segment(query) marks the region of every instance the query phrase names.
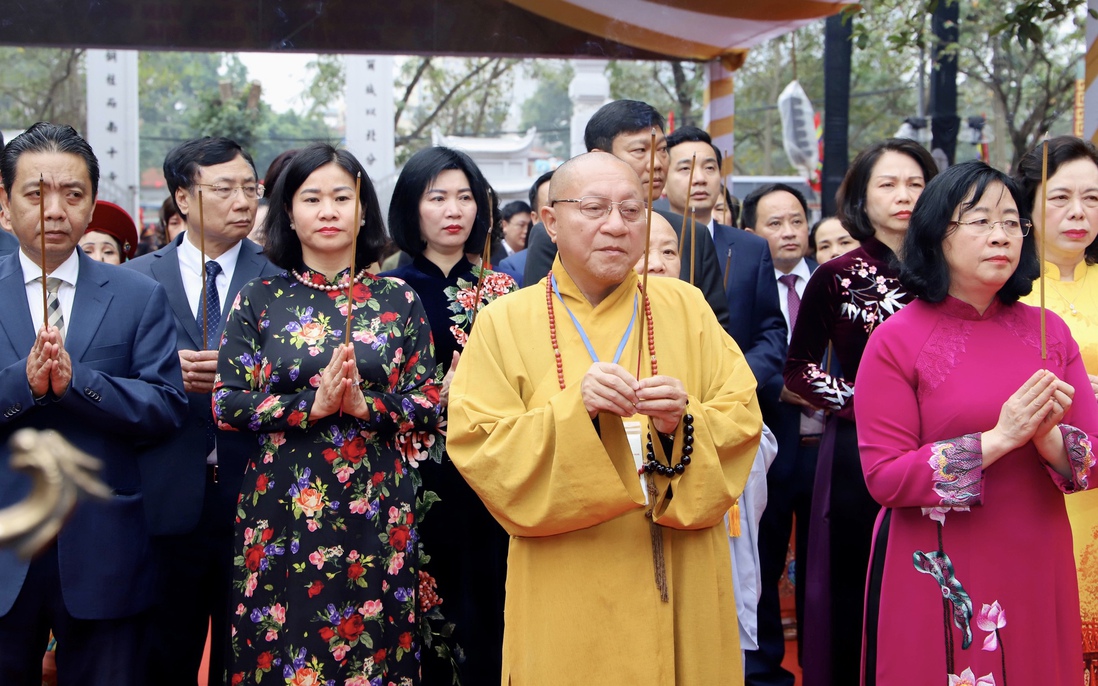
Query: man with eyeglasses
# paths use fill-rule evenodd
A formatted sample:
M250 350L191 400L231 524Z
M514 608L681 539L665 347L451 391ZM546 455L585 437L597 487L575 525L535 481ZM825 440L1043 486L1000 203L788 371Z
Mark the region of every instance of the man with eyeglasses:
M650 195L656 202L664 191L668 164L668 158L663 116L648 103L632 100L618 100L606 104L597 111L585 127L584 139L587 150L607 152L624 161L638 176L642 185L644 203ZM720 265L712 237L705 231L693 232L687 227L681 242L682 248L680 278L696 285L702 292L722 327L731 334L729 310L722 285ZM542 227L536 225L530 229L523 284L528 285L536 283L546 276L557 250ZM661 211L678 234L683 226L682 216ZM652 155L653 133L655 134L656 155Z
M743 683L725 515L744 486L760 440L761 422L753 375L735 342L725 334L699 291L677 279L648 279L646 303L633 268L644 251L646 221L645 196L635 171L613 155L594 151L569 160L555 172L541 218L559 250L547 279L499 300L481 313L451 386L447 448L455 465L510 535L502 683L577 683L710 685Z
M195 686L208 627L212 619L210 683L222 682L224 653L229 643L229 603L233 557L233 522L247 457L256 451L255 441L240 433L219 431L212 421L211 395L224 320L238 291L250 280L279 271L246 236L251 230L261 191L252 157L235 142L223 137L206 137L182 143L167 154L163 168L168 187L187 229L164 248L125 264L159 282L167 291L176 326L178 351L190 407L183 430L141 462L149 521L161 567L161 597L157 615L170 623L172 630L150 631L150 673L148 683Z

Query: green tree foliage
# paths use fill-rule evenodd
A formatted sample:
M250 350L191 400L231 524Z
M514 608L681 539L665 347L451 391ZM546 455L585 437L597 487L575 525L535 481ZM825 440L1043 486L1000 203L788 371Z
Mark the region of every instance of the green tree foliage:
M38 121L48 121L59 124L67 124L83 132L86 127L86 89L83 59L85 50L81 48L46 49L42 48L0 47L0 62L3 66L3 77L0 81L0 129L24 129Z
M430 57L413 57L403 63L395 85L396 101L394 122L396 130L396 157L398 165L420 149L431 145L431 131L437 129L447 135L474 136L492 135L500 130L510 108L510 94L514 80L513 68L519 60L502 58L487 58L448 60Z
M682 61L659 61L643 62L614 60L607 66L607 76L610 82L611 99L632 99L647 102L665 116L673 112L676 126L691 125L700 126L702 122L705 73L705 64Z
M568 91L574 72L570 63L563 60L528 60L522 65L526 78L537 80L538 85L533 95L522 103L520 128L525 130L536 126L542 142L553 155L563 158L569 157L571 142L570 128L573 106Z
M191 121L200 107L203 94L217 94L219 77L218 72L224 57L218 53L142 52L138 56L140 139L140 168L160 168L168 151L179 143L193 136Z

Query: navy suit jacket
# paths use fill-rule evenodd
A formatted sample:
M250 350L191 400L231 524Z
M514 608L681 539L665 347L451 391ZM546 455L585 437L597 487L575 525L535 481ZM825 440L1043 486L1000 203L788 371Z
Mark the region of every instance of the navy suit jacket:
M57 538L60 579L64 604L76 619L106 619L130 616L148 607L153 601L156 581L144 509L139 459L141 447L177 430L187 408L179 361L172 344L175 336L164 289L143 275L94 261L79 250L80 267L70 318L65 324L65 347L72 361L72 386L59 398L48 397L37 404L28 385L26 364L35 336L18 254L0 257L0 320L4 321L0 342L0 508L22 499L29 491L29 479L8 469L10 435L24 427L56 430L79 449L103 461L101 477L115 494L108 502L81 501ZM0 615L8 614L23 585L29 564L8 551L0 551Z
M505 258L495 265L496 270L506 273L514 278L520 289L524 284L523 276L528 252L527 249L522 249Z
M0 257L14 252L19 249L19 243L17 238L6 230L0 229Z
M780 370L768 379L759 381L759 397L767 397L767 402L761 405L765 421L775 435L778 442L778 456L768 473L773 472L778 482L790 475L786 472L796 464L794 459L800 440L800 428L801 406L777 401L784 383L783 372ZM815 260L805 258L810 273L814 273L819 265Z
M787 354L787 328L780 307L776 280L768 243L765 239L742 230L721 224L715 224L713 239L720 268L725 280L723 286L729 314L729 332L740 347L759 385L758 392L760 403L777 403L778 393L771 393L764 385L774 374L782 374Z
M149 451L141 463L145 490L150 496L146 502L150 529L153 535L174 535L190 532L198 525L202 511L206 481L206 425L213 420L210 394L187 393L188 408L183 429L170 440ZM159 250L126 263L126 267L151 277L165 288L174 320L177 345L173 350L203 350L202 334L186 296L179 266L178 249L186 234L181 235ZM255 433L217 430L219 474L219 512L224 513L226 526L230 525L248 458L258 451ZM236 296L244 285L257 277L283 272L265 257L260 246L244 238L222 310L222 333L225 320Z

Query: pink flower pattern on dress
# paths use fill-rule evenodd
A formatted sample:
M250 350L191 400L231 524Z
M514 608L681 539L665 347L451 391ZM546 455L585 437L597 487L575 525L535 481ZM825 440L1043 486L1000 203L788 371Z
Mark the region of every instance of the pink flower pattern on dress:
M949 674L949 679L948 686L995 686L995 681L993 675L989 674L976 678L970 668L966 668L960 675Z
M998 630L1006 626L1005 612L996 600L990 605L984 603L977 619L977 626L985 632L989 632L983 643L982 650L991 652L997 650L999 643Z

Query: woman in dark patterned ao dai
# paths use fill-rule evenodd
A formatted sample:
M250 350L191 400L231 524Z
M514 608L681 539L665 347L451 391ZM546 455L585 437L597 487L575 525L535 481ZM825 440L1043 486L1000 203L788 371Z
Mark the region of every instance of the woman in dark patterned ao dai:
M265 225L268 257L287 272L251 282L240 292L227 321L219 358L213 410L222 427L256 432L259 448L247 468L238 511L230 683L338 684L348 686L419 684L421 645L416 635L418 462L442 449L436 431L439 416L436 368L426 314L413 290L398 281L375 277L362 268L376 260L385 235L374 189L360 163L349 152L316 143L298 153L275 184ZM362 175L360 227L354 269L350 269L356 177ZM349 305L353 310L350 345L343 344Z

